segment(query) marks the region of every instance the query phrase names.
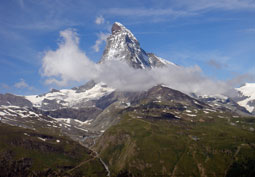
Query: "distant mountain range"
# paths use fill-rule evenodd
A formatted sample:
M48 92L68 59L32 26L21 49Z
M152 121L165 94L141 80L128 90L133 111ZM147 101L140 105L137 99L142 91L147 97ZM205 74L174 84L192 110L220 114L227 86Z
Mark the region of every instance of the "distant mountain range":
M0 105L25 107L42 111L43 113L55 118L67 118L76 119L82 121L90 121L92 126L94 121L98 125L106 123L101 118L105 113L109 106L115 102L119 102L118 104L129 106L132 104L129 98L140 94L140 92L121 92L109 87L103 83L97 83L93 81L89 81L84 85L70 89L63 89L59 90L53 89L49 92L41 95L21 96L17 96L10 94L0 95ZM178 67L177 65L159 57L152 53L148 53L141 48L139 42L131 32L126 27L116 21L112 27L112 34L107 39L106 46L102 57L98 64L99 64L114 60L118 60L126 62L131 67L138 69L148 69L156 67L163 67L170 65ZM231 98L221 95L213 95L201 96L192 94L188 95L199 101L218 109L231 111L246 116L255 113L254 109L255 103L255 84L248 84L236 90L240 93L233 98ZM97 125L97 131L104 131L107 126L101 130ZM101 123L97 120L101 119Z
M152 53L148 53L141 48L139 42L133 34L126 27L119 23L115 22L112 27L112 34L108 37L105 49L102 57L98 64L103 63L110 61L115 60L123 61L129 64L129 66L137 69L141 69L159 67L163 67L169 65L178 66L173 63L159 57ZM84 85L77 88L70 89L56 90L51 90L51 92L42 95L26 96L25 98L31 102L33 106L43 110L54 110L62 108L83 108L95 106L95 101L106 95L110 94L116 89L110 88L106 85L102 83L95 83L94 81L90 81ZM222 95L209 95L205 97L203 96L195 96L196 99L199 99L212 105L212 100L215 106L219 105L223 107L225 106L229 109L237 110L239 112L249 113L254 113L254 90L251 84L246 84L248 85L236 90L240 93L232 99ZM234 102L237 101L237 104Z

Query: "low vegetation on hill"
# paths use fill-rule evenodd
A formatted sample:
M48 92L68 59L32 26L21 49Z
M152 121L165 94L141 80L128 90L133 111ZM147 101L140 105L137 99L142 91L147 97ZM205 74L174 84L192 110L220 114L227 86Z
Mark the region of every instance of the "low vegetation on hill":
M73 176L106 176L107 174L104 167L95 153L90 150L71 140L70 138L56 134L48 133L43 133L18 127L11 126L0 123L0 176L16 176L14 177L23 176Z
M217 111L208 109L199 109L195 108L189 109L169 109L174 107L172 106L168 108L169 102L163 102L151 103L143 100L141 104L136 107L127 109L122 113L122 118L119 123L108 129L98 141L94 148L99 152L101 157L109 166L113 176L209 176L230 176L255 176L254 164L255 154L255 138L254 133L255 123L255 119L251 117L246 118L237 116L230 113ZM168 116L170 115L179 115L177 116Z

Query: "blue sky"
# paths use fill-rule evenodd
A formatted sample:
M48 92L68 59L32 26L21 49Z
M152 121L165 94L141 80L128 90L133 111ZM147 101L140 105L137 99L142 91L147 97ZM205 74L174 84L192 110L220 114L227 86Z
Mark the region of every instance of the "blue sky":
M183 66L191 66L198 65L206 76L215 79L230 81L237 85L246 82L255 82L255 0L249 0L160 0L130 0L126 1L74 0L1 0L0 6L0 93L10 92L17 94L37 94L45 92L52 88L57 86L45 84L45 79L41 74L42 61L45 51L57 49L59 41L59 32L69 28L75 29L80 39L79 47L91 59L96 62L100 59L105 45L102 37L109 32L112 23L118 21L130 29L140 42L143 49L148 52L152 52L161 57ZM100 44L97 51L95 45L96 41Z

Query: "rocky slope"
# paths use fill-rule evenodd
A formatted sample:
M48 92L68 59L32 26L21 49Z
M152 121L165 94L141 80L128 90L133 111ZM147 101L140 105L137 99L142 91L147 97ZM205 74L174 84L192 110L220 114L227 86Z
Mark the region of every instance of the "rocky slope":
M207 96L203 95L205 96L196 96L194 97L201 101L210 105L210 106L218 109L224 111L228 110L229 111L235 112L240 115L245 116L251 116L251 113L244 107L240 105L235 101L233 100L236 98L230 98L226 96L222 95L209 95L211 96L205 95Z
M16 106L27 107L31 107L29 108L33 107L33 105L30 101L25 98L21 96L17 96L12 94L6 93L8 94L0 94L0 105L7 105L5 106L11 105Z

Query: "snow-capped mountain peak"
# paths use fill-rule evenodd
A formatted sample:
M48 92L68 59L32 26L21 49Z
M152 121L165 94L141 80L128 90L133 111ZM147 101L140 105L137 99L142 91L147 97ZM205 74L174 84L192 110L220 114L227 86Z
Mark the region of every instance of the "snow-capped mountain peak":
M149 69L159 67L163 67L169 65L176 65L151 53L146 53L140 46L139 42L132 32L119 22L115 22L112 26L112 34L107 38L107 42L102 58L98 64L114 60L123 61L127 63L130 66L136 69ZM84 85L76 88L70 89L52 90L48 93L41 95L36 95L26 96L25 98L31 102L33 106L39 108L43 110L55 110L63 108L81 108L94 106L94 101L113 92L115 90L104 85L103 83L95 83L94 81L90 81Z
M255 83L246 83L245 85L241 87L236 89L239 93L239 96L240 98L238 102L239 105L245 107L248 111L252 113L253 112L255 112Z
M149 58L147 54L140 46L140 44L130 30L129 30L124 26L118 22L115 22L112 27L112 33L107 39L107 43L102 57L99 63L108 62L106 61L115 60L124 61L128 63L131 67L142 69L150 67Z
M140 44L132 32L119 22L115 22L112 26L112 34L107 38L107 42L105 50L101 60L99 63L101 63L113 60L125 61L132 67L136 69L142 69L158 67L163 67L167 65L176 65L163 59L158 57L151 53L146 53L140 46ZM102 83L95 83L94 81L90 81L84 85L76 88L70 89L52 90L48 93L41 95L36 95L26 96L25 99L29 100L34 106L43 110L54 110L64 108L78 108L89 107L94 106L93 100L94 101L100 98L113 92L114 88L110 88Z

